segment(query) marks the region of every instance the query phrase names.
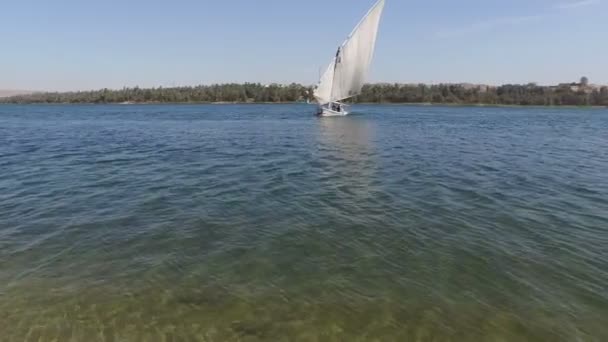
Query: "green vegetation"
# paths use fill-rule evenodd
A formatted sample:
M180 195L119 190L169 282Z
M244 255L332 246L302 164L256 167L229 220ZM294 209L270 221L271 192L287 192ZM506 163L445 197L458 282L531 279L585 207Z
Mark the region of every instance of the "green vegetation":
M120 103L124 102L145 103L182 103L205 102L209 103L216 102L286 102L305 101L308 96L310 89L301 85L293 84L287 86L279 85L265 85L250 83L243 84L228 84L204 86L163 88L164 87L143 89L138 87L115 90L105 89L93 91L87 91L56 93L38 93L1 99L0 102L19 103Z
M556 86L539 86L535 84L521 85L505 85L497 87L473 85L422 85L378 84L365 86L361 95L357 97L356 101L361 102L380 103L421 103L511 105L560 106L558 105L581 106L608 106L608 87L592 87L575 83Z
M425 103L450 104L522 105L557 106L561 105L580 106L608 106L608 87L589 86L587 78L583 77L580 83L572 83L555 86L539 86L533 83L525 85L505 85L496 87L480 85L462 84L417 85L395 84L371 84L364 87L361 95L353 99L352 102L375 103ZM0 102L9 103L121 103L125 102L142 103L209 103L220 102L265 103L293 102L311 100L313 88L299 84L283 85L263 85L256 83L246 83L244 84L228 84L190 87L156 88L143 89L138 87L115 90L104 89L95 91L52 93L39 93L3 98Z

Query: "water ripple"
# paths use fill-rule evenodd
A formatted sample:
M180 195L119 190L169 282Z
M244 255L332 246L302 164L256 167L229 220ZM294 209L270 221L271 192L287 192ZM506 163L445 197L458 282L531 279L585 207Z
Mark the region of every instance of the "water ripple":
M276 340L557 341L608 341L605 319L608 315L608 137L608 120L603 111L579 110L371 106L356 106L363 114L341 119L318 119L310 116L311 108L305 105L231 106L0 106L0 329L3 341L165 340L248 341Z

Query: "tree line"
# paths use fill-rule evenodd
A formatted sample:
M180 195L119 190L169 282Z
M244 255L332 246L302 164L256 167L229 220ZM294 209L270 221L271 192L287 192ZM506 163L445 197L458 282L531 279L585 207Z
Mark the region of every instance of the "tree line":
M91 91L34 93L27 95L16 96L0 99L0 101L12 103L121 103L125 102L140 103L202 103L225 102L255 102L259 103L270 102L287 102L306 101L310 93L310 88L298 84L282 85L275 84L271 85L264 85L257 83L247 83L243 84L226 84L206 85L163 88L165 87L151 88L127 87L118 90L104 89Z
M540 86L535 84L519 85L504 85L496 87L484 86L458 85L443 84L437 85L424 85L376 84L364 86L362 93L356 98L356 102L383 103L427 103L450 104L476 104L499 105L522 105L555 106L565 105L576 106L608 106L608 87L591 87L574 83L557 86Z
M402 84L369 84L364 86L361 94L349 101L357 103L415 103L460 104L515 105L529 105L552 106L566 105L579 106L608 106L608 87L590 87L584 82L550 86L540 86L535 84L519 85L504 85L496 87L459 84L418 85ZM4 98L0 98L0 102L9 103L179 103L215 103L219 102L240 103L270 103L314 101L313 94L314 87L293 83L289 85L264 85L257 83L247 83L243 84L223 84L162 88L125 88L117 90L104 89L92 91L38 93Z

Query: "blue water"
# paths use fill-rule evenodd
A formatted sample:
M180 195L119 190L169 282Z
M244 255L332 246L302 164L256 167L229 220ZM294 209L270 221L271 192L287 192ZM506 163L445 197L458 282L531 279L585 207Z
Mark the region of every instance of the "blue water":
M608 341L608 114L607 110L393 106L354 106L355 116L317 119L311 105L270 105L20 106L0 105L0 341Z

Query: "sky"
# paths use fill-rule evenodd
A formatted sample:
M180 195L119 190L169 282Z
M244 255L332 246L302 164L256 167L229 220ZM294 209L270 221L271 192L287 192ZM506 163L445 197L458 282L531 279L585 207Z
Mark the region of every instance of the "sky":
M321 69L326 67L335 51L375 0L172 0L104 0L0 0L0 89L15 89L61 91L138 86L143 87L243 82L315 84ZM552 84L575 81L586 75L591 83L608 84L608 0L458 0L386 0L375 56L369 78L370 82L426 83L465 82L489 84L526 83Z

